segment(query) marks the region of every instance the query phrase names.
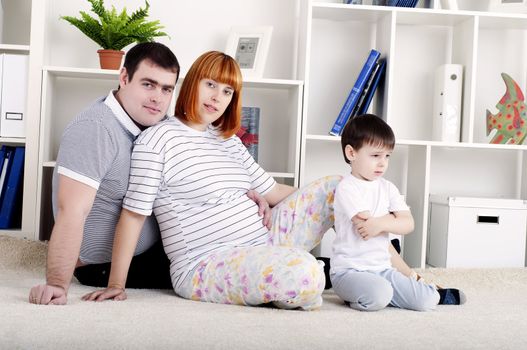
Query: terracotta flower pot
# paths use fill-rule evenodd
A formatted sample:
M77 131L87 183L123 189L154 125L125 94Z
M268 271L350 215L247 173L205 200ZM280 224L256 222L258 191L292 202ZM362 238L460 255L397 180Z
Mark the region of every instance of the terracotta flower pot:
M124 54L124 51L108 50L101 49L97 51L99 55L100 65L102 69L107 69L118 70L121 66L122 58Z

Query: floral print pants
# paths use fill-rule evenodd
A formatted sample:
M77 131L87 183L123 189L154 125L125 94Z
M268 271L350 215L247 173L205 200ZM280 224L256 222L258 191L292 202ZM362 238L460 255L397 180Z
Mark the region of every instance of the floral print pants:
M178 291L181 296L194 300L227 304L256 305L272 302L277 307L290 309L299 308L306 310L318 309L322 304L322 294L325 283L323 266L308 252L319 243L325 232L334 224L333 206L334 194L337 184L341 181L341 176L329 176L318 180L298 190L272 209L272 227L269 233L267 245L235 248L213 254L206 259L200 262L195 272Z

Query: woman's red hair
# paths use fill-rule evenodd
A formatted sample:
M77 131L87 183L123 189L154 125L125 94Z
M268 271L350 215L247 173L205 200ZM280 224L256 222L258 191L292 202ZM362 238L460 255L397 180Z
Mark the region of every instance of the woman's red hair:
M236 61L230 56L218 51L210 51L201 55L192 65L185 77L182 84L176 104L175 111L175 116L193 123L200 123L201 121L197 110L198 106L199 84L202 79L211 79L217 82L229 85L234 89L231 101L222 116L212 124L220 128L223 137L227 138L233 135L239 130L241 123L241 101L242 77L240 69Z

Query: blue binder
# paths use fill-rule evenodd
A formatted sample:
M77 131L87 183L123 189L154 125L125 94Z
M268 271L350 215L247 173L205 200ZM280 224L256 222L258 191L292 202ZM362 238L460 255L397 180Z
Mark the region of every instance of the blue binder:
M385 70L386 60L383 59L375 77L373 81L370 89L366 95L365 100L358 113L359 115L362 114L366 113L368 109L374 94L378 86L380 81L384 74Z
M3 145L0 149L0 175L2 170L3 166L5 157L5 151L7 146ZM0 196L1 198L1 193L2 189L0 185Z
M7 186L7 177L9 169L11 165L11 156L13 151L13 147L3 145L0 150L1 154L0 164L1 162L0 171L0 206Z
M21 217L22 191L23 175L25 151L25 147L15 147L13 150L11 147L11 158L8 167L1 200L0 215L0 229L13 228L20 225Z
M376 63L380 56L380 52L374 49L372 49L369 54L367 59L362 68L357 79L346 100L329 133L335 136L340 136L345 125L350 117L352 111L355 106L364 87Z

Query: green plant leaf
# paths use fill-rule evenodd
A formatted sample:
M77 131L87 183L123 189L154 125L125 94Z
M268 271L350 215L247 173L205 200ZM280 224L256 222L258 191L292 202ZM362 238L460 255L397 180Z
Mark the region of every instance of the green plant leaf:
M76 27L83 33L104 49L122 50L125 47L135 42L153 41L157 37L168 36L168 34L160 30L164 28L158 20L151 21L147 21L148 13L150 6L147 0L145 3L145 7L141 7L129 16L125 7L118 13L115 7L105 8L104 4L104 0L87 0L91 5L91 11L97 15L98 19L91 16L83 11L79 11L80 18L69 16L61 16L60 18L65 20Z

